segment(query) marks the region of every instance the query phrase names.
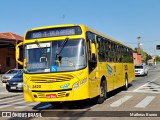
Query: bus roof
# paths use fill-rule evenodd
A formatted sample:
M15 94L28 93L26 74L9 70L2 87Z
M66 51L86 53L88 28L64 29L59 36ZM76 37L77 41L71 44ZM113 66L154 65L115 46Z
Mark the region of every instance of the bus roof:
M81 24L58 24L60 25L47 26L43 26L31 29L31 32L33 30L37 30L51 28L64 27L78 26L80 26L86 28L87 31L90 31L101 36L101 37L108 38L110 40L120 44L124 46L128 47L132 49L130 46L126 45L119 41L117 41L117 40L112 38L97 31L85 25ZM28 31L30 31L29 29Z
M59 24L59 25L45 26L43 26L31 29L31 30L35 30L44 29L51 28L64 27L76 26L80 26L80 24Z

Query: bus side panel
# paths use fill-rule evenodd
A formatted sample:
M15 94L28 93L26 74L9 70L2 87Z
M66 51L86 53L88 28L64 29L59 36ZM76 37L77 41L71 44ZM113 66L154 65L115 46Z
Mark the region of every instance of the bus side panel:
M129 83L133 81L135 78L134 65L135 64L129 63L128 66L128 81Z
M99 90L100 86L100 81L99 77L95 77L97 76L95 75L99 73L98 68L98 67L94 69L89 75L89 92L90 98L92 98L98 96L100 93L100 88Z
M114 82L116 78L114 69L115 63L110 63L106 62L108 63L105 62L105 65L101 66L104 67L105 66L107 71L106 72L107 76L106 74L107 84L107 90L108 92L113 90L114 88Z
M124 85L125 75L123 64L124 63L115 63L115 69L114 67L115 71L116 78L114 83L115 85L114 89L115 87L115 89L120 87Z
M114 81L114 89L121 87L125 85L125 77L127 73L128 77L127 75L128 79L128 83L132 82L135 78L134 69L134 64L130 63L114 63L116 64L115 67L116 68L115 71L115 75L116 77Z

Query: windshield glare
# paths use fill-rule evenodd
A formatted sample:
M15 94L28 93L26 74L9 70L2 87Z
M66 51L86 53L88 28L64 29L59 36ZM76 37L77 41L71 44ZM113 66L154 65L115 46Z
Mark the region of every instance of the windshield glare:
M25 72L32 73L49 72L68 71L76 70L84 68L86 65L85 48L84 44L84 40L80 39L75 39L77 40L63 40L55 41L44 43L38 43L34 44L26 45L25 50L25 56L27 63L27 65L25 69Z

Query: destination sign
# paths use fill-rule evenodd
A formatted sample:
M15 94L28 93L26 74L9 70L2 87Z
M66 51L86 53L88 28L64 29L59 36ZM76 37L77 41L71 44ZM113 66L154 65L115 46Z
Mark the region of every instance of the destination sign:
M81 27L75 26L77 27L73 27L59 28L54 28L44 29L32 31L29 31L26 35L26 39L30 39L41 38L51 37L60 36L77 35L83 34L82 33L82 32L80 28Z
M36 44L29 44L31 45L27 45L26 48L27 49L32 49L39 48L39 46ZM48 47L52 46L51 45L51 43L39 43L39 44L41 48Z

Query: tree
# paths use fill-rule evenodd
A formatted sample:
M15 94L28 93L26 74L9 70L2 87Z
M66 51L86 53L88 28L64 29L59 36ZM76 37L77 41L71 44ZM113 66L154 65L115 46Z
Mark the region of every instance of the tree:
M156 56L156 61L159 62L160 62L160 56Z
M145 62L147 65L147 61L151 59L152 59L151 55L147 54L144 50L143 52L143 49L139 48L139 51L138 48L135 48L135 52L136 50L140 55L141 53L142 62Z

